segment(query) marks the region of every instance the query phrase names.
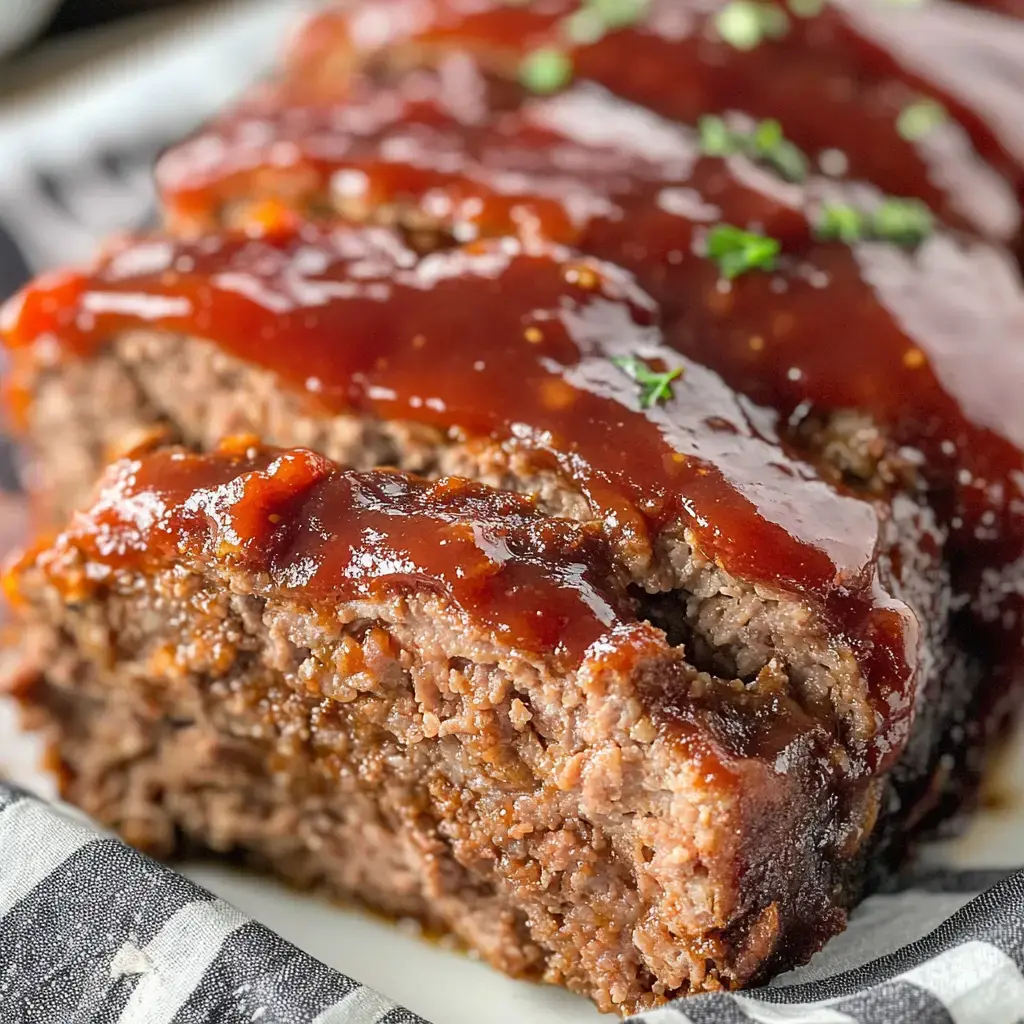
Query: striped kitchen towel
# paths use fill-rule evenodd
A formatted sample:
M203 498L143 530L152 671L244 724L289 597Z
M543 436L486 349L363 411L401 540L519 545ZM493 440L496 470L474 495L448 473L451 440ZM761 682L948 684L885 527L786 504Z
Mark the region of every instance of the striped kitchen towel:
M120 842L11 787L0 785L0 1021L7 1024L299 1024L421 1024L422 1019L342 974L333 971L199 887Z
M5 1024L415 1024L423 1019L317 961L168 868L21 791L0 784L0 1020ZM746 993L700 995L633 1018L635 1024L1022 1024L1024 1012L1024 871L1001 877L976 873L938 873L901 892L872 897L855 914L850 929L807 966L767 987Z
M941 872L900 892L872 897L854 913L849 930L831 943L809 966L778 978L771 986L747 992L699 996L634 1018L628 1024L1024 1024L1024 872L1001 872ZM901 936L920 936L906 945L893 946ZM959 906L949 917L941 918L953 906ZM856 965L844 969L849 956Z

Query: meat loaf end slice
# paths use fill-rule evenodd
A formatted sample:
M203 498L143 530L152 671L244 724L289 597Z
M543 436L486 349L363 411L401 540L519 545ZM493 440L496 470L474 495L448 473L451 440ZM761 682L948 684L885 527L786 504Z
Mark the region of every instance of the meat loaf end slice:
M545 517L531 500L455 479L430 482L394 472L344 472L308 450L267 451L245 442L204 457L173 449L126 457L107 470L91 507L74 517L56 542L25 557L6 582L20 605L39 677L23 696L44 713L59 741L70 798L139 846L167 856L187 845L242 854L292 880L450 930L504 971L541 976L593 997L603 1009L633 1010L678 993L737 986L808 955L839 927L862 878L863 852L879 806L879 780L859 777L830 717L801 704L778 667L769 664L747 682L698 671L662 631L637 618L637 603L599 528Z
M745 781L736 806L770 808L730 819L735 842L754 851L797 841L804 868L746 852L729 867L767 894L756 911L773 915L775 866L797 888L803 923L748 964L704 974L679 927L651 921L666 945L648 952L640 919L627 923L641 964L624 988L592 980L597 967L547 967L550 976L607 1001L639 1006L644 988L663 993L736 983L807 954L842 924L841 912L863 877L863 860L885 838L906 836L945 789L950 737L967 715L981 672L949 634L952 592L945 556L946 530L911 491L866 501L834 489L777 443L771 415L734 395L718 376L665 346L658 308L626 272L562 247L501 240L419 255L390 230L309 227L260 239L215 235L192 243L157 237L114 248L90 273L58 275L35 285L8 310L7 331L27 426L58 505L82 504L88 473L96 470L114 420L132 436L164 434L206 451L228 430L244 430L283 445L307 445L356 467L398 464L438 477L454 474L528 496L554 538L591 537L615 584L589 611L624 600L629 619L699 677L733 698L698 728L764 776ZM127 777L105 758L113 744L90 731L109 721L143 751L173 740L179 715L88 711L89 700L126 709L148 701L147 673L174 672L171 629L196 634L189 622L212 600L206 588L195 609L168 605L152 616L88 586L79 599L55 607L54 615L84 617L96 643L109 636L108 619L130 631L150 622L166 655L136 659L131 643L108 645L120 703L98 682L81 702L50 668L29 703L56 708L69 761L100 765L71 785L70 797L137 838L138 820L120 820ZM649 705L688 734L691 712L676 700L692 688L663 673L630 668L604 710L616 718ZM189 834L219 849L236 845L257 853L270 840L252 821L221 839L218 814L185 812ZM218 679L260 674L272 654L213 638L202 655L221 658ZM159 764L141 785L143 818L171 798ZM249 690L243 684L210 688L209 713L220 721ZM490 615L474 600L475 629L523 625L506 603ZM150 516L156 506L130 491L112 488L111 505ZM102 661L72 645L67 679L93 674ZM476 681L476 654L430 646ZM808 747L804 719L830 737L827 757ZM59 631L44 632L42 665L58 664ZM134 548L102 532L101 563ZM718 820L705 809L680 811L699 832ZM214 559L191 571L204 578L232 552L218 541ZM474 542L499 560L507 545L484 532ZM558 957L571 961L583 934L572 927ZM338 663L339 688L363 671L357 661ZM813 803L820 823L809 830L778 802L798 814ZM281 784L307 773L298 755L282 768ZM429 570L447 551L438 543L417 552ZM282 578L302 585L309 565L295 561ZM196 751L165 766L169 776L202 759ZM522 928L557 934L526 908ZM462 865L456 834L447 825L439 833ZM366 898L396 909L382 882ZM262 604L248 631L259 639L268 614ZM802 804L788 787L814 775ZM168 577L134 553L146 579ZM550 628L568 637L572 616L560 616ZM728 942L737 917L729 910L719 937ZM823 904L806 870L834 894ZM768 681L784 703L759 701ZM813 854L809 834L836 844ZM76 462L86 470L74 479L57 476ZM303 523L302 516L274 510L284 524ZM206 732L195 750L217 748ZM234 562L227 591L240 586ZM762 833L773 814L780 833ZM497 741L488 757L507 757ZM85 583L103 575L86 566ZM191 465L180 453L168 465ZM374 705L388 723L385 700Z

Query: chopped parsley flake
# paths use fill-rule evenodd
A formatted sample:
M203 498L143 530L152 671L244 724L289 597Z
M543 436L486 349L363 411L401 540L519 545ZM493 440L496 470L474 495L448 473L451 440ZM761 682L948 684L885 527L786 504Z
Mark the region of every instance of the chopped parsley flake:
M603 22L607 30L613 30L634 24L646 13L650 0L584 0L584 7L588 7L596 12Z
M874 237L906 246L917 246L930 234L934 226L934 218L929 208L921 200L890 198L881 204L871 215L871 230Z
M918 199L888 198L873 211L865 212L846 204L824 204L815 226L817 237L826 240L837 240L850 244L863 240L885 241L910 248L916 247L930 234L934 226L934 218L928 207Z
M589 6L583 6L563 21L562 26L565 35L570 42L577 45L588 45L596 42L602 38L606 31L606 26L597 10Z
M653 370L642 360L635 356L613 357L612 363L621 369L641 387L640 404L643 409L651 408L660 402L667 401L673 397L672 382L682 376L683 372L682 368L660 372Z
M755 49L763 40L779 38L785 35L789 28L789 20L786 12L775 4L764 0L732 0L716 15L714 23L720 37L735 48L743 51Z
M775 120L760 121L751 132L732 132L722 118L708 115L701 118L698 127L702 152L711 156L729 156L739 153L772 167L786 181L801 181L806 177L808 162L801 150L784 137L781 125Z
M925 98L909 104L898 115L896 123L897 130L901 137L907 141L913 142L924 138L947 119L947 111L942 104L934 100Z
M799 148L784 137L781 125L776 120L766 120L759 123L753 134L754 157L774 168L780 176L789 181L802 181L807 175L807 159Z
M571 59L565 52L554 47L542 47L527 55L520 67L520 80L525 87L536 93L543 94L553 93L564 87L572 78L573 68Z
M707 236L707 255L716 262L724 276L731 280L750 270L759 269L770 271L774 269L780 249L780 242L774 238L743 230L730 224L720 224L713 227Z
M705 115L700 118L698 125L700 144L702 152L710 156L729 156L737 151L736 135L731 132L722 118L711 115Z
M863 238L865 231L865 217L861 210L847 204L825 204L822 208L820 217L816 225L816 235L823 240L836 240L851 244Z
M608 32L627 27L639 21L647 11L650 5L650 0L582 0L581 4L575 12L561 20L560 27L562 34L571 45L589 45L597 42Z

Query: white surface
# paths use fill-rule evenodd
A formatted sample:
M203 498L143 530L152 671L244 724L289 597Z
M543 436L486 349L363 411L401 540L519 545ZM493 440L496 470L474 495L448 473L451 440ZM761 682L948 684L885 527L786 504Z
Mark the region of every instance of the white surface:
M220 867L203 865L186 869L186 874L224 899L242 909L314 957L372 987L436 1024L594 1024L614 1020L597 1012L589 1002L557 989L509 979L484 965L411 934L397 926L358 911L346 911L290 892L280 886Z

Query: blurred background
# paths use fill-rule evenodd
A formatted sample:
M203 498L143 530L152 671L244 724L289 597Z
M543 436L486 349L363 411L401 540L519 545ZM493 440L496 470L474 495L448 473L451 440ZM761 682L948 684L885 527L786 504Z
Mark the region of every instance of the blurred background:
M144 226L152 208L151 164L159 150L209 116L271 65L287 33L308 4L298 0L0 0L0 301L12 292L28 272L87 259L102 236Z
M67 57L76 44L89 42L83 33L100 26L122 22L122 31L116 35L108 33L106 38L93 38L94 46L114 45L118 38L123 42L135 34L154 30L161 23L153 18L145 19L138 16L163 11L162 21L165 26L173 19L187 18L203 7L210 7L214 0L0 0L0 54L7 59L1 78L5 91L17 88L33 62L24 59L28 54L42 46L53 56L58 48L47 44L64 36L63 56ZM77 38L66 38L77 32ZM128 24L124 19L135 19Z
M83 262L111 234L145 228L154 218L153 162L161 149L207 118L273 64L285 37L311 4L306 0L0 0L0 302L8 298L33 274L50 267ZM0 493L14 484L13 456L0 428Z

